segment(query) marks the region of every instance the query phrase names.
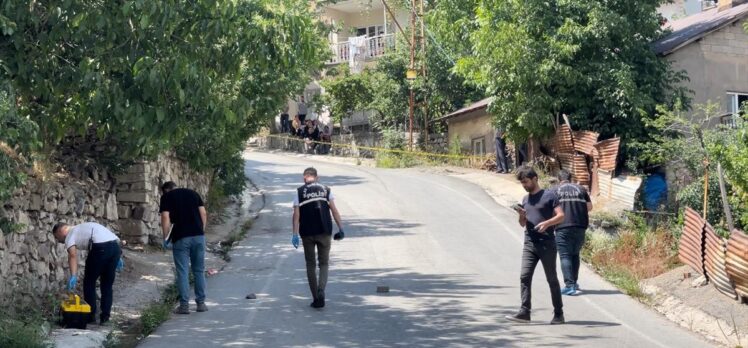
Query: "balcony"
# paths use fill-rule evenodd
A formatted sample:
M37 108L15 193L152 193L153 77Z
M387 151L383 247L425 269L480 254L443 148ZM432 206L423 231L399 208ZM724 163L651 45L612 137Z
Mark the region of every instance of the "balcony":
M352 58L360 60L372 60L382 56L395 49L396 41L395 34L388 34L371 37L367 37L356 47L352 47L352 42L356 43L355 39L340 43L335 43L330 45L331 49L333 53L333 57L326 63L330 65L350 62ZM350 57L353 53L357 57Z

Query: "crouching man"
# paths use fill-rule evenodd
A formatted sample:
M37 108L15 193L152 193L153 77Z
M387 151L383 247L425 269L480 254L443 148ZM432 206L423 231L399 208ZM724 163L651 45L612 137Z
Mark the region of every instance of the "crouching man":
M100 280L101 294L101 305L100 324L104 325L109 321L113 299L113 287L116 271L122 268L120 241L116 235L104 226L93 222L89 222L72 226L63 223L57 223L53 228L52 232L56 240L60 243L64 243L68 253L68 259L70 271L70 277L68 283L68 290L72 291L76 286L78 279L77 275L78 267L78 255L77 251L82 250L88 251L86 259L83 279L84 299L91 307L91 316L88 322L95 322L95 316L97 307L96 282Z

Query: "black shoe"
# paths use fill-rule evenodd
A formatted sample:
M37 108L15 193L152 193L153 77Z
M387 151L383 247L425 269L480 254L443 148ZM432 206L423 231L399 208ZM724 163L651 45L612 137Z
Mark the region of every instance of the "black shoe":
M554 316L550 323L552 325L556 325L563 324L565 323L565 319L563 314L554 314Z
M325 305L325 295L324 290L319 290L317 296L318 305L320 305L316 308L323 308Z
M321 308L325 305L321 303L320 302L318 299L315 299L310 305L310 307L315 308Z
M509 315L505 316L506 319L513 322L524 323L529 323L531 320L530 313L526 311L520 311L514 315Z

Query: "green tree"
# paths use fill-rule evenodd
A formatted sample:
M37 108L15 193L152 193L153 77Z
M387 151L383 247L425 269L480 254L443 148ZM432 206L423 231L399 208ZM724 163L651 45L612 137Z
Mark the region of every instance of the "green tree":
M254 0L224 1L214 0L157 2L141 0L107 1L81 0L57 0L42 2L2 1L0 21L0 61L3 66L0 77L8 81L16 95L18 115L39 125L39 137L50 152L68 136L95 133L98 140L114 146L113 153L121 163L175 149L199 169L216 169L222 162L235 158L245 139L274 114L287 97L302 88L329 54L323 38L325 28L315 17L306 0Z
M662 36L657 8L664 1L652 0L639 2L586 0L582 1L546 0L484 0L479 2L476 11L477 29L469 35L475 54L459 59L458 71L470 80L485 88L495 99L490 109L496 116L497 123L506 128L510 137L520 141L531 135L542 136L552 131L554 123L563 114L569 114L574 128L597 130L604 137L621 136L626 140L646 137L642 116L654 114L655 106L660 104L673 105L673 101L684 96L685 92L674 84L683 76L670 71L667 61L657 57L650 47L650 43Z

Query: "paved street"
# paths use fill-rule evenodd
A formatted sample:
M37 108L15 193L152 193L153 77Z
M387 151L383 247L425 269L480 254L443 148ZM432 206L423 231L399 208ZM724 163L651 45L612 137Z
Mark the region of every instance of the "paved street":
M414 170L385 170L318 162L302 158L254 152L248 155L247 173L267 195L267 205L248 237L232 253L232 261L223 272L208 280L208 312L173 317L142 343L142 347L215 347L224 346L289 347L449 347L559 346L568 345L590 347L701 347L710 345L619 292L586 269L581 271L580 282L585 293L582 297L564 298L567 324L559 326L546 325L552 316L549 292L540 264L534 281L533 324L521 325L507 323L502 316L515 312L519 304L519 275L522 234L514 212L497 204L479 187L450 177L424 174ZM311 165L318 168L323 183L331 186L346 226L346 239L333 244L327 307L320 311L308 307L311 301L305 277L303 251L290 246L292 198L304 168ZM389 294L376 294L376 286L390 286ZM257 293L257 300L245 300L247 293Z

